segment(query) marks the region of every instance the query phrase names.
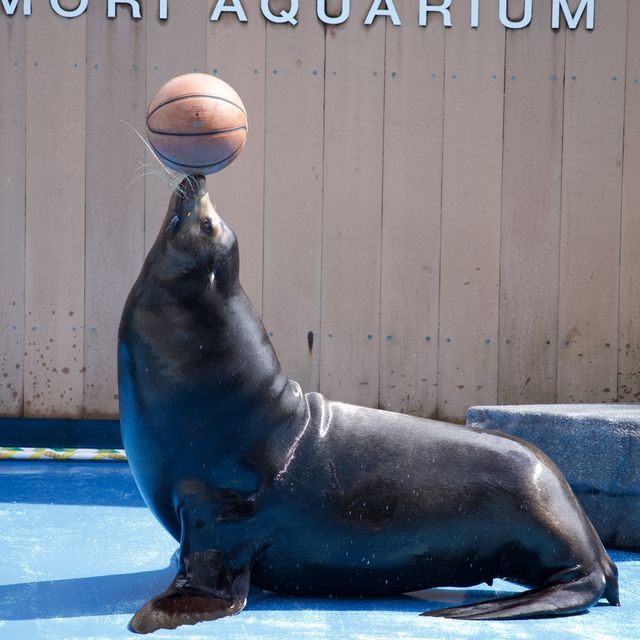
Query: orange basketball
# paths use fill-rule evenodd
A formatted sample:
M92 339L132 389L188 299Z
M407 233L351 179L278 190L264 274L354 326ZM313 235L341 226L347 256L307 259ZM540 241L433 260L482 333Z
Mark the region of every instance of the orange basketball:
M224 168L236 158L245 144L248 127L246 110L240 97L232 87L220 79L203 73L190 73L173 78L163 85L149 103L146 119L148 140L161 161L169 167L187 174L212 174Z

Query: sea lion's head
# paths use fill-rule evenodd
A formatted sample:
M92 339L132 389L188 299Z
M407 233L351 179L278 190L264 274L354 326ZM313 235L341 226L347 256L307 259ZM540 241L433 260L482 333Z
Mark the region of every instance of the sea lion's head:
M162 251L162 267L156 275L169 286L175 283L184 292L190 291L196 293L213 287L221 291L233 289L238 283L239 260L236 236L217 213L211 201L204 176L187 176L173 192L165 219L156 243L157 248Z

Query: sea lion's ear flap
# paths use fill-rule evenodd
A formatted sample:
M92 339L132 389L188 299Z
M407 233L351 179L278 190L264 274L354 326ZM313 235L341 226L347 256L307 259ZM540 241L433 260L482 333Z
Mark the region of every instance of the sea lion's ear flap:
M172 218L165 229L165 236L170 238L174 236L179 226L180 220L179 216L176 213Z

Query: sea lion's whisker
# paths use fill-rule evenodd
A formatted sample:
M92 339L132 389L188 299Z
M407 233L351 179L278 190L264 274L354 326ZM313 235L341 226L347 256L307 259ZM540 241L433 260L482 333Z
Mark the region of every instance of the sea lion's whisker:
M141 178L151 175L157 176L160 180L166 184L169 188L176 191L184 198L186 194L184 190L180 185L175 183L170 177L163 174L159 172L152 167L149 167L148 170L133 178L129 184L128 187L135 182Z
M189 174L180 172L180 174L182 178L182 181L186 181L191 189L192 187L193 189L193 184L191 180L191 176Z
M138 166L135 171L139 171L141 170L143 171L152 169L152 165L149 163L143 163L142 161L138 161Z
M150 175L154 175L158 177L169 186L173 186L167 181L167 178L155 170L151 169L136 176L128 183L127 188L128 188L133 184L142 178Z
M182 182L186 180L191 190L197 190L197 183L194 176L185 172L178 170L171 170L172 176L175 181L175 188L180 191L181 195L186 199L187 197L187 193L182 186Z
M131 180L126 186L127 190L129 188L136 182L140 179L143 178L152 173L153 172L149 171L147 172L143 172L142 174L135 176Z
M187 194L181 183L175 175L173 175L168 179L166 180L167 184L175 191L179 193L182 197L186 199Z
M175 189L177 189L181 183L181 179L179 174L172 170L168 170L166 176L169 184Z
M134 132L140 139L148 149L163 169L168 173L170 173L170 171L164 164L160 159L153 148L144 138L140 133L133 125L126 121L120 119L120 122L130 127Z
M131 184L141 177L144 177L152 174L157 176L173 190L178 190L182 196L184 195L184 191L180 186L180 182L179 173L172 170L166 170L164 174L157 171L154 165L140 161L138 161L138 166L135 171L138 172L142 171L142 173L132 180Z

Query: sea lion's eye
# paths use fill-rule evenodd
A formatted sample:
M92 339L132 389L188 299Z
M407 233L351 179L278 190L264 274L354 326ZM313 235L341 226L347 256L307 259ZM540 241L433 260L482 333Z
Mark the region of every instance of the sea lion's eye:
M212 222L210 218L204 218L200 223L200 228L202 232L208 235L211 235L213 231L213 226Z

